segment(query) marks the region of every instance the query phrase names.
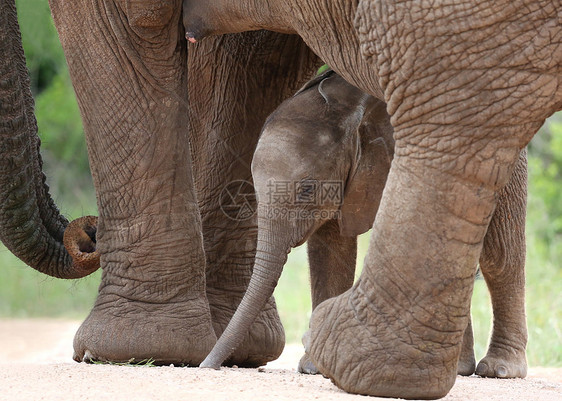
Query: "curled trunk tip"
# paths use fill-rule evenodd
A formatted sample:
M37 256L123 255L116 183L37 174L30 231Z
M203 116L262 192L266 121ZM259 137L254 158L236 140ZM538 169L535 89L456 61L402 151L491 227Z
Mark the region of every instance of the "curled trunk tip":
M42 273L58 278L71 279L82 277L99 268L99 256L82 245L88 242L80 241L82 247L81 254L76 253L71 257L63 245L63 231L69 222L60 213L50 195L42 169L42 159L39 151L40 140L37 134L37 124L33 110L34 106L17 17L17 12L14 0L1 0L0 6L0 105L0 240L11 252L25 263ZM95 228L85 233L91 232L90 240L95 243Z
M88 275L97 270L100 266L100 255L96 248L97 216L85 216L72 221L66 228L64 232L63 241L65 247L68 253L71 257L73 261L73 269L82 276Z

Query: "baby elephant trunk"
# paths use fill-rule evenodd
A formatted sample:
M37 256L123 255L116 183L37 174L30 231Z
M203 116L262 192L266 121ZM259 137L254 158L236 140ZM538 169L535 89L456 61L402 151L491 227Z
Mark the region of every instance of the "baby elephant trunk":
M292 245L290 239L292 233L287 224L260 218L258 225L259 230L254 268L249 285L241 302L225 330L206 359L201 363L200 367L218 369L225 360L232 354L245 338L253 322L262 310L273 293Z

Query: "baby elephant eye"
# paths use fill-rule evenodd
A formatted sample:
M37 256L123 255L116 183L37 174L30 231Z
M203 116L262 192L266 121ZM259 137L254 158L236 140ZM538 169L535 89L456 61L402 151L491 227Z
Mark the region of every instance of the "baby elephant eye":
M317 191L319 184L317 180L310 179L306 179L296 183L295 188L296 192L295 195L295 199L297 204L314 204L316 196Z

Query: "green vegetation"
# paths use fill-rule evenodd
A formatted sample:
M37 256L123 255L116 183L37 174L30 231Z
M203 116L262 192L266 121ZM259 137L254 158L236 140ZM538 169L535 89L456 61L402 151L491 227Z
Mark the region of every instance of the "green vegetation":
M64 59L50 16L46 0L18 0L17 3L26 53L36 102L38 123L43 143L42 151L53 196L66 216L73 218L87 214L96 214L95 197L89 174L85 143L77 105ZM562 366L562 203L562 113L549 119L529 149L529 200L527 232L528 245L527 266L527 310L529 333L528 359L531 365ZM84 319L93 304L101 273L76 281L56 280L42 275L25 266L4 248L0 246L0 267L2 274L0 285L0 316L21 317L51 316ZM277 304L290 342L299 341L307 326L311 308L305 246L292 251L287 266L276 291ZM491 309L485 283L480 279L475 285L472 310L474 321L477 358L484 355L491 325ZM368 241L368 234L360 239L358 265L362 264Z
M70 219L89 214L97 214L95 196L89 169L85 141L77 104L62 49L51 17L47 0L17 0L18 16L36 107L36 113L42 145L42 156L52 195L64 215ZM2 274L0 285L0 316L28 317L41 316L83 318L92 306L100 279L100 272L81 280L75 281L56 280L40 274L24 265L2 246L0 246L0 267Z
M133 357L129 361L125 362L110 362L96 361L92 361L93 364L102 365L112 365L116 366L135 367L156 367L155 361L153 358L145 359L141 360L137 362Z

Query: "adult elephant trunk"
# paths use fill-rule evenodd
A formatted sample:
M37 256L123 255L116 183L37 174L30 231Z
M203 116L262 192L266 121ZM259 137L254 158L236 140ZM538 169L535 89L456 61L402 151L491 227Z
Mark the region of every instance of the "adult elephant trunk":
M42 162L39 152L40 140L37 134L37 125L33 112L33 102L17 18L14 0L0 0L0 91L0 240L19 258L30 266L43 273L60 278L78 278L88 275L99 267L99 259L95 251L95 225L87 224L87 232L91 243L87 247L81 246L81 255L89 260L83 264L80 255L75 263L63 245L63 235L68 222L60 213L49 194L46 178L42 171Z
M286 262L288 253L295 244L296 231L291 221L284 219L268 219L270 208L262 214L263 209L259 208L258 225L258 237L254 268L247 290L237 309L225 330L210 353L199 367L219 369L221 365L241 343L250 327L273 293Z

